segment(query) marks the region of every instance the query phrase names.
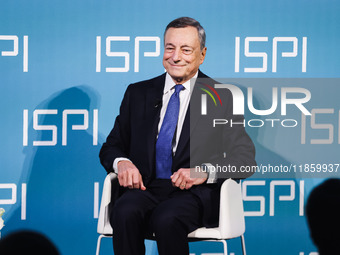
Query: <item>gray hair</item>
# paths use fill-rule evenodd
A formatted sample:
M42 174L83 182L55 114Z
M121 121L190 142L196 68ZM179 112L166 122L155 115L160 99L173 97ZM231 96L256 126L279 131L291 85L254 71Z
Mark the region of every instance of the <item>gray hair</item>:
M180 17L170 22L167 26L164 33L164 38L166 33L169 28L184 28L190 26L195 27L197 30L200 43L200 48L202 51L205 46L206 36L206 34L204 29L198 21L192 18L188 17Z

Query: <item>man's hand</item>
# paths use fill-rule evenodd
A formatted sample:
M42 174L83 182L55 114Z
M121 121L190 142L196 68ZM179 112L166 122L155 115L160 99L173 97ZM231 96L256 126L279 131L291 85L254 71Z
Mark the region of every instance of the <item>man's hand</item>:
M118 176L119 184L124 187L126 187L130 189L137 189L146 190L146 188L143 183L142 177L139 171L136 167L132 162L125 160L123 160L118 162L117 166L118 170Z
M199 185L203 183L207 180L208 176L208 174L203 172L198 174L201 176L197 176L196 173L194 178L190 178L190 171L194 171L189 168L181 168L170 177L172 181L173 186L179 187L179 188L183 190L185 189L189 189L194 185Z

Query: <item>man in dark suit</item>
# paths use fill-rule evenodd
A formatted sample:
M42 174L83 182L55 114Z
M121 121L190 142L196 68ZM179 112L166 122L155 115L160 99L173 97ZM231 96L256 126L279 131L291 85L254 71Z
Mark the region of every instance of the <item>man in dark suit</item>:
M114 233L113 243L115 254L145 254L144 239L147 235L156 238L159 254L173 254L189 254L187 234L202 226L211 227L217 226L218 222L219 195L221 184L225 178L241 178L237 174L231 172L222 176L215 171L201 171L193 176L193 170L207 165L232 166L239 172L240 167L256 164L254 158L255 151L253 144L244 129L243 125L220 125L213 128L210 122L217 116L229 117L240 124L244 117L232 115L232 98L230 92L223 93L222 100L226 106L204 116L194 110L200 107L200 98L191 78L206 78L208 83L215 83L198 69L203 62L206 54L205 39L205 31L197 21L191 18L183 17L170 22L165 31L163 64L167 73L155 78L130 85L127 89L122 102L119 115L116 119L115 124L100 152L101 163L108 172L118 172L119 190L119 198L112 204L111 223Z

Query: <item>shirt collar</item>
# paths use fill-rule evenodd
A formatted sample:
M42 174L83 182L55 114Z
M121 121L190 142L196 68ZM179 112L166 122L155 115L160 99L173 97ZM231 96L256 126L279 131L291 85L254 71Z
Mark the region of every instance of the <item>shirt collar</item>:
M165 94L169 92L176 84L168 73L166 73L165 84L163 94ZM190 83L191 79L182 84L186 90L190 91L191 90L190 85ZM196 79L198 76L198 71L197 71L193 78Z

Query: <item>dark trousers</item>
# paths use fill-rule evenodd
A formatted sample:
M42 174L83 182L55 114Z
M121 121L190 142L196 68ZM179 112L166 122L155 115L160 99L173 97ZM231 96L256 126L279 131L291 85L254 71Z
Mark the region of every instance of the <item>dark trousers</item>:
M189 255L189 248L187 238L188 233L202 226L202 206L198 198L188 190L183 191L177 188L173 187L170 180L154 180L147 186L147 190L143 191L135 189L127 189L115 203L112 210L110 222L113 227L113 243L115 255L145 255L145 250L144 239L147 237L153 237L157 242L158 251L160 255Z

